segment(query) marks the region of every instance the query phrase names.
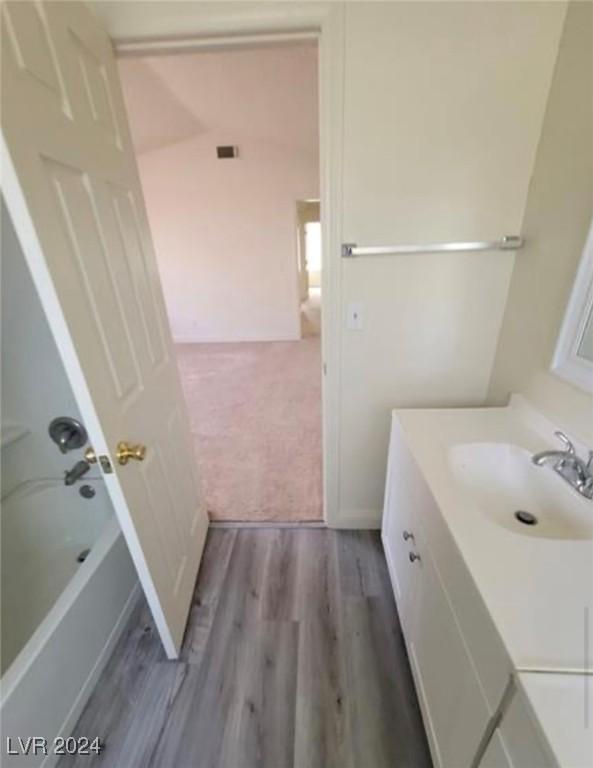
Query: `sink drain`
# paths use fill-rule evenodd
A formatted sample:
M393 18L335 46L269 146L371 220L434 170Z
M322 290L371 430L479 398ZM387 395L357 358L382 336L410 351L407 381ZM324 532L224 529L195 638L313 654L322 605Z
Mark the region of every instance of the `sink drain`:
M521 523L526 525L533 526L537 524L538 520L536 516L529 512L523 510L519 510L514 513L515 518Z

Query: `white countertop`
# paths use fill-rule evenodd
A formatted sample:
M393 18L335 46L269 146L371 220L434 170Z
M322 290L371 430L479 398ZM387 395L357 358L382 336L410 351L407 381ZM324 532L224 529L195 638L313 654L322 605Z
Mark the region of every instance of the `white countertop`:
M558 446L553 434L554 427L517 396L507 408L396 410L395 414L406 436L407 443L445 519L450 531L505 645L511 661L517 671L540 671L593 672L593 540L549 539L527 535L502 526L480 511L462 490L456 481L449 464L449 449L456 445L472 443L504 443L518 445L531 453ZM577 493L547 467L542 467L540 472L550 472L554 481L566 485L566 493ZM590 647L585 653L585 636ZM593 501L590 506L593 526Z
M593 764L593 676L544 673L521 673L516 676L518 684L532 709L536 719L559 765L563 768L591 768Z

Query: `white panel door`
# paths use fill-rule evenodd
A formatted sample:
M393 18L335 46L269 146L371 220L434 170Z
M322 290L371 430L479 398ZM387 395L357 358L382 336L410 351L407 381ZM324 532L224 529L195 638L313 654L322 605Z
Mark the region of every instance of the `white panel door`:
M110 39L86 6L78 2L4 2L2 10L2 77L3 185L5 197L97 455L104 456L105 480L169 658L178 655L207 528L207 523L161 290ZM145 460L118 464L115 447L121 440L146 446Z

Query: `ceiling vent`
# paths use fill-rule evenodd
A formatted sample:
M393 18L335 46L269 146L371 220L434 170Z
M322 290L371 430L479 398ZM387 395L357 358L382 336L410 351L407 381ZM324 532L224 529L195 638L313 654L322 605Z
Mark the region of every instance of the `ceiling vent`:
M221 146L217 146L217 155L218 159L225 159L234 158L238 157L238 147L230 145L223 145Z

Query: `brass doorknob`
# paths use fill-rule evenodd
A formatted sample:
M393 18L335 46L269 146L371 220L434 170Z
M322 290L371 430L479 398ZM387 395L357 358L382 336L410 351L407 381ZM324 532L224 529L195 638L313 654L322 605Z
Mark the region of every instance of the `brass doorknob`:
M138 461L143 461L146 453L146 446L139 444L135 445L131 445L125 441L120 441L117 445L117 449L116 454L117 460L120 465L126 465L131 458Z

